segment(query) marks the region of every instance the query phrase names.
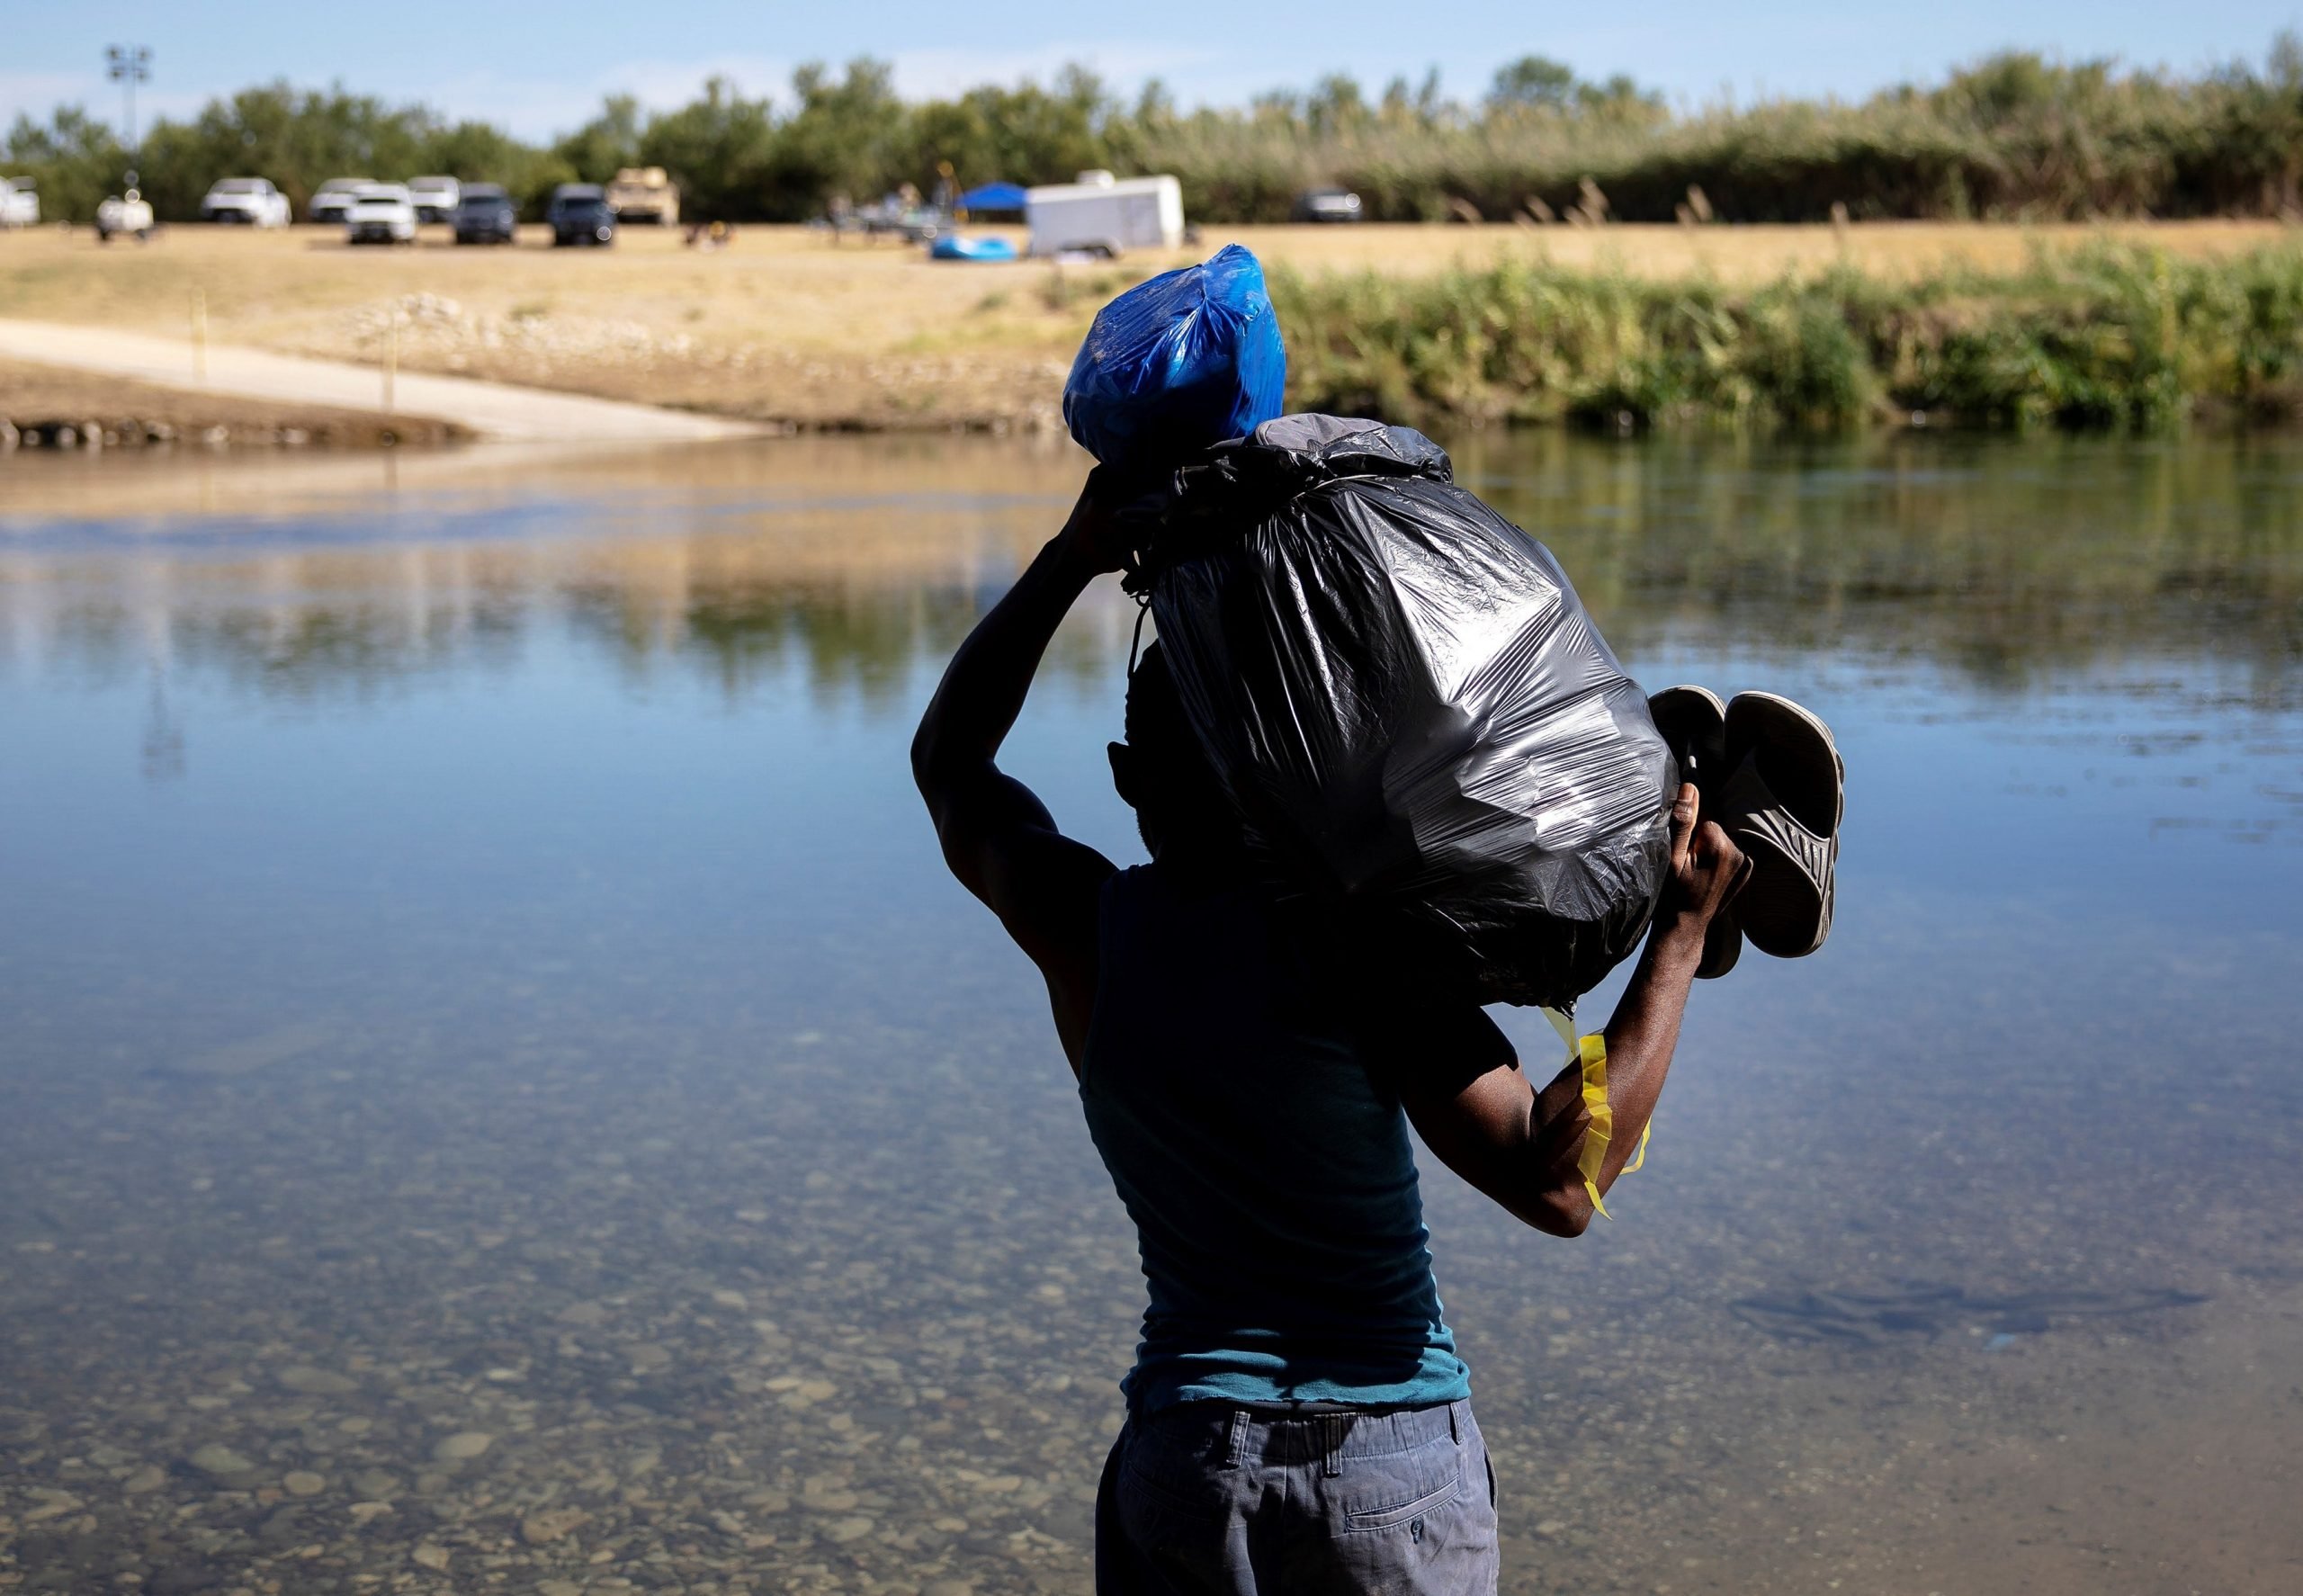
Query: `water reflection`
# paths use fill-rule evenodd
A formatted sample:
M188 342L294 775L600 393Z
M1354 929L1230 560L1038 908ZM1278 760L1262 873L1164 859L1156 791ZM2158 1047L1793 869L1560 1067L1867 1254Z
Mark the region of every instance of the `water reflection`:
M548 1591L1080 1590L1091 1489L1139 1305L1131 1242L1089 1148L1028 969L941 874L903 775L903 742L943 655L1063 511L1079 471L1063 451L963 441L604 457L143 464L0 477L0 1574L31 1589L371 1591L415 1581ZM1466 439L1461 469L1558 550L1636 674L1791 690L1833 718L1855 773L1839 932L1815 961L1746 965L1698 1000L1683 1067L1617 1224L1571 1247L1541 1243L1443 1178L1431 1189L1438 1265L1502 1477L1511 1589L2274 1590L2301 1556L2284 1490L2303 1349L2303 1075L2294 1057L2303 777L2303 458L2283 443L1900 440L1804 446ZM1065 630L1016 753L1067 825L1130 857L1128 825L1099 773L1135 613L1106 592Z
M2292 692L2292 670L2303 643L2303 533L2295 499L2303 455L2290 440L2236 439L2139 446L2101 439L1937 439L1900 436L1803 446L1658 444L1635 451L1602 451L1573 438L1548 436L1459 450L1464 474L1513 517L1559 540L1583 591L1628 651L1677 624L1765 647L1915 652L1989 686L2017 685L2048 670L2149 653L2197 650L2254 666L2270 699Z
M938 455L874 462L874 491L842 493L828 468L756 487L740 472L667 480L664 462L586 462L585 478L505 503L470 488L403 490L385 515L335 502L318 549L309 520L229 516L207 523L79 522L18 514L0 551L0 650L23 665L51 657L100 672L153 651L276 694L370 690L390 678L502 663L536 627L561 627L605 649L634 679L677 660L704 670L738 696L795 657L824 691L848 689L883 711L911 661L942 655L1061 510L1077 478L1071 460L1035 451L1003 475L991 447L960 443ZM1682 645L1922 655L1991 686L2017 686L2050 670L2189 652L2246 664L2255 703L2290 703L2303 643L2303 521L2295 511L2303 453L2283 441L2247 438L2176 444L2076 439L1883 440L1788 448L1661 443L1633 450L1550 435L1458 446L1463 477L1557 548L1625 653ZM424 543L373 551L420 530Z

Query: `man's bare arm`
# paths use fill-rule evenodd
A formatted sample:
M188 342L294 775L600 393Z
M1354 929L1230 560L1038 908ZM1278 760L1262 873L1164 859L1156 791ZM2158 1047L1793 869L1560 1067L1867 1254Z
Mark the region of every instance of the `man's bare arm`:
M1108 523L1084 491L1068 523L962 643L924 715L910 750L914 776L933 819L946 863L962 883L991 909L1047 980L1060 1034L1076 1071L1094 985L1097 893L1115 867L1095 850L1060 834L1049 811L1025 785L998 769L997 755L1019 713L1045 648L1064 615L1094 578L1120 565L1105 551L1113 540Z
M1559 1236L1581 1235L1594 1212L1578 1165L1591 1121L1583 1102L1582 1069L1572 1062L1538 1091L1512 1058L1483 1071L1465 1084L1417 1091L1412 1063L1403 1069L1402 1096L1416 1130L1432 1152L1464 1179L1531 1226ZM1608 1099L1614 1128L1594 1184L1603 1196L1636 1151L1662 1092L1675 1051L1685 1008L1709 921L1741 886L1747 869L1743 856L1716 824L1697 822L1697 794L1692 785L1682 788L1672 813L1671 874L1641 958L1606 1030Z

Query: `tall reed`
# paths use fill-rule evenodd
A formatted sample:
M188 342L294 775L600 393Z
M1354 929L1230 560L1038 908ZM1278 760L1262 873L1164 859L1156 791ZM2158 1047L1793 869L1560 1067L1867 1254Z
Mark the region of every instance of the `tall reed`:
M1909 282L1886 282L1850 268L1735 290L1707 280L1673 282L1519 260L1421 278L1275 272L1271 289L1289 337L1293 405L1411 422L1584 422L1615 427L1710 426L1830 429L1913 419L1976 426L2161 428L2204 412L2275 419L2303 410L2303 247L2283 245L2217 261L2180 260L2150 247L2101 245L2071 255L2039 254L2012 274L1956 267Z

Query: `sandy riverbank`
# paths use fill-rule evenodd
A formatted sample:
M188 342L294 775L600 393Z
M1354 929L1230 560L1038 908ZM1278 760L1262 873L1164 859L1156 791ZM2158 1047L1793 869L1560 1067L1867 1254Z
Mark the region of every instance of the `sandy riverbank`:
M148 446L264 448L357 448L448 443L470 436L469 430L436 418L255 399L152 384L102 373L0 359L0 444L15 434L18 446L95 448Z
M1051 427L1069 361L1095 308L1126 284L1236 238L1276 266L1313 274L1366 270L1411 277L1507 256L1665 278L1707 276L1735 284L1812 273L1844 263L1891 280L1961 262L1988 270L2016 267L2032 249L2068 250L2101 238L2147 238L2182 256L2219 256L2260 247L2282 234L2276 223L2218 222L2037 228L1904 223L1830 227L1533 229L1411 227L1213 229L1192 250L1087 267L931 264L918 248L839 244L803 229L745 228L723 251L688 251L677 233L630 229L609 251L551 251L532 236L512 249L455 249L438 229L409 250L348 250L333 229L168 229L146 247L99 247L86 232L40 231L0 238L0 315L187 337L197 306L212 339L256 348L375 365L395 346L401 370L455 374L809 428Z

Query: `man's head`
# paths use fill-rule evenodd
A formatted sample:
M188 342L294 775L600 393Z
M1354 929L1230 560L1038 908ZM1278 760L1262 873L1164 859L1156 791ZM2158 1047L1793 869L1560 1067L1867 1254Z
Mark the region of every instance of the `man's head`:
M1155 860L1209 862L1237 853L1241 841L1239 822L1187 717L1162 650L1156 641L1145 649L1128 681L1125 709L1125 741L1108 745L1116 791L1136 811L1139 831Z

